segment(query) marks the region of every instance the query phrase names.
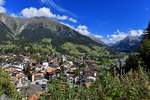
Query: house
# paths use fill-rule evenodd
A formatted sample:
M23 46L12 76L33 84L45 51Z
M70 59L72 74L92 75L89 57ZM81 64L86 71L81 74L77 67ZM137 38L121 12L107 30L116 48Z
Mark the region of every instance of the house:
M51 58L53 59L49 59L49 64L55 65L59 66L59 59L57 58Z
M88 80L94 82L96 81L97 73L97 71L93 70L85 70L83 73L83 74L86 78Z
M48 91L47 84L48 80L46 79L42 79L40 80L36 80L35 83L36 85L40 85L41 86L42 90L47 92Z
M7 67L4 69L10 73L18 72L22 72L22 68L19 68L14 66L11 66Z
M96 81L97 73L98 69L97 71L97 66L94 64L88 63L90 64L86 65L86 67L79 71L81 72L78 74L81 74L77 77L75 82L77 83L75 84L84 85L86 84L84 83L95 82Z
M57 77L59 77L59 73L61 72L61 68L60 67L52 66L50 67L48 67L46 73L46 75L45 75L47 79Z
M23 93L26 94L27 97L30 98L34 95L40 92L43 92L43 90L40 85L32 84L30 85L23 90Z
M22 63L14 62L10 65L18 68L19 68L23 70L24 66L24 64Z
M47 68L45 68L45 66L39 64L33 67L35 72L45 72Z
M27 76L23 76L19 78L15 83L16 87L18 91L21 91L21 89L30 85L30 81L28 80Z
M44 79L45 75L45 73L41 72L34 72L36 73L32 73L32 84L35 84L35 81L38 80Z
M42 64L45 70L46 69L47 69L49 65L48 61L47 63L45 60Z

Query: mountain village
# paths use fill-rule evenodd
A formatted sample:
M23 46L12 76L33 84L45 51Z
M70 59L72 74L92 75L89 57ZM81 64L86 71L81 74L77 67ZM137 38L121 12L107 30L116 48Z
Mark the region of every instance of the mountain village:
M88 60L77 60L73 61L68 57L70 56L62 55L49 56L48 59L40 62L38 62L35 60L30 58L30 57L22 55L8 54L6 55L1 55L0 58L1 59L0 66L9 73L16 87L18 92L25 94L26 97L32 97L34 94L39 93L47 92L48 89L47 84L49 79L55 79L64 80L70 84L70 86L76 85L80 85L84 86L88 88L93 84L91 83L96 81L96 80L98 69L97 71L98 66L96 65L94 61ZM3 57L4 61L2 59Z

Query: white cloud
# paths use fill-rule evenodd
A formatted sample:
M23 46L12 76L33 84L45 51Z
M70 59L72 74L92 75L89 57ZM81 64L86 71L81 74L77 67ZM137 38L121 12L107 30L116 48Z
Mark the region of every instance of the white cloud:
M100 35L94 35L94 37L101 39L105 38L104 37Z
M94 34L89 31L87 26L83 25L80 25L76 28L75 29L76 31L83 35L90 37L94 37L98 39L103 40L104 37L98 34Z
M58 15L57 14L56 19L61 20L67 20L68 18L68 16L64 15L62 16Z
M101 39L105 38L104 37L100 35L96 34L91 34L91 32L89 32L88 27L84 25L80 25L76 27L73 26L67 23L61 22L61 24L65 25L73 29L83 35L87 36L91 37L89 36L95 37Z
M71 28L72 29L76 30L77 29L73 26L67 23L61 22L60 23Z
M76 22L78 21L70 17L69 19L69 16L63 15L62 16L58 14L53 13L50 9L45 7L41 8L38 9L34 7L29 7L31 8L26 8L21 11L21 15L24 17L28 18L35 17L45 17L54 18L58 20L67 20L72 22Z
M22 16L27 18L36 17L46 17L55 18L59 20L67 20L68 18L68 16L62 15L64 16L54 14L50 9L45 7L37 9L38 8L31 7L30 8L26 8L21 11Z
M7 12L6 8L3 7L5 3L5 0L0 0L0 13L6 13Z
M69 18L69 22L70 21L74 23L77 23L77 20L73 18Z
M87 36L91 34L88 30L88 27L84 25L79 25L75 30L84 35L88 35Z
M7 11L4 7L0 6L0 13L6 13Z
M23 16L28 18L33 17L43 17L41 16L48 17L56 17L56 15L52 13L50 9L45 7L39 9L32 7L28 8L26 8L21 11L21 13Z
M65 25L73 29L83 35L87 35L86 36L90 35L90 32L88 31L88 27L84 25L80 25L76 27L74 27L74 26L67 23L61 22L61 24Z

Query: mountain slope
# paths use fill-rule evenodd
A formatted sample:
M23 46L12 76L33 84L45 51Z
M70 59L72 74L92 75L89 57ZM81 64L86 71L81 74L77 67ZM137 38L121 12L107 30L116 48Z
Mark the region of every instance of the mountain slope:
M48 38L52 39L52 43L56 45L61 45L66 42L70 42L75 44L92 45L96 45L103 46L103 44L96 41L87 36L85 36L70 28L66 26L61 24L53 19L51 19L44 17L36 17L28 19L20 18L16 17L12 17L2 14L0 14L0 24L1 22L0 29L3 31L0 31L0 38L3 38L3 40L7 39L7 37L2 35L5 35L3 34L11 36L9 35L11 34L13 38L18 40L32 42L37 42L43 39L44 38ZM5 32L6 31L8 32Z
M0 22L0 41L2 42L8 40L12 40L13 38L13 34L9 28L2 22Z

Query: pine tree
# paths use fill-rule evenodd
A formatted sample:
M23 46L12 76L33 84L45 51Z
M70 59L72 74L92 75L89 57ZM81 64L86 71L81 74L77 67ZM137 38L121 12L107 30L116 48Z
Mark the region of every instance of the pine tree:
M144 39L150 39L150 23L149 21L148 27L144 33Z
M142 42L141 45L140 50L140 54L143 60L147 70L150 70L150 21L148 27L144 33L144 37Z

